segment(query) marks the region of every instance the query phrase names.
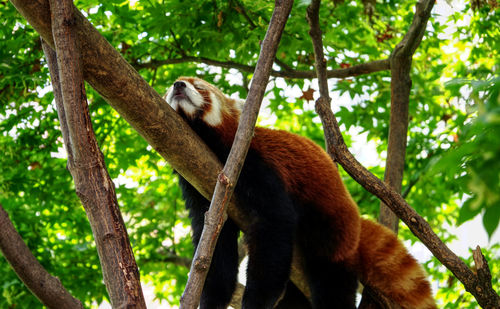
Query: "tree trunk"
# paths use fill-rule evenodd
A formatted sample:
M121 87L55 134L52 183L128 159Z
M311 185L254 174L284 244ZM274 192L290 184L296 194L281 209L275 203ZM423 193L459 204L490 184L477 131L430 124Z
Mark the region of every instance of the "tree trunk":
M78 39L74 30L74 8L71 0L50 0L52 26L56 53L43 43L52 77L53 88L56 93L58 115L65 115L59 120L66 123L61 126L64 140L68 141L68 166L74 180L76 192L80 198L88 216L93 233L99 255L105 283L108 291L111 303L114 308L146 308L139 277L139 272L132 251L124 223L120 213L113 184L106 169L103 156L98 146L89 115L79 51L76 43Z

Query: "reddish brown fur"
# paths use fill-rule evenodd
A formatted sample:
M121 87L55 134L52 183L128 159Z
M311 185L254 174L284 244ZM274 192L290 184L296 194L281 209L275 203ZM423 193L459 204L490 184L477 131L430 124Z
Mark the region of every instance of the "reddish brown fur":
M321 212L330 218L332 226L341 227L337 238L343 240L341 245L331 258L336 261L343 260L352 254L358 243L360 230L360 218L358 209L344 185L336 167L325 152L317 145L308 139L288 132L268 129L257 127L250 147L261 153L266 162L276 170L284 181L289 191L294 193L303 203L314 202Z
M342 260L353 254L359 240L360 220L358 209L342 181L336 167L326 153L317 145L309 139L285 131L256 127L254 136L250 147L260 153L265 162L277 171L283 180L289 192L293 193L303 202L314 202L327 217L331 218L331 225L340 228L335 238L343 240L331 259L337 261ZM234 105L234 100L226 98L225 104L232 107L225 107L228 112L224 115L222 124L214 127L225 144L231 145L237 128L240 112ZM195 80L183 79L193 83Z
M260 154L267 164L277 171L285 183L287 189L304 203L313 201L324 215L330 218L333 226L341 227L338 238L344 241L332 257L333 261L344 261L356 270L362 282L374 287L405 308L426 309L436 308L432 295L430 285L423 270L390 230L374 222L360 218L358 209L342 181L337 168L323 149L308 139L288 132L257 127L250 147ZM218 132L222 141L228 145L232 144L239 120L240 111L233 99L227 97L213 85L196 78L179 78L191 83L202 82L207 91L199 90L208 102L212 102L207 92L211 91L222 104L223 122L219 125L214 127ZM205 113L211 108L207 103Z
M349 258L349 263L356 269L360 276L363 283L371 286L382 292L389 298L399 304L404 308L411 309L432 309L437 307L432 297L432 292L424 270L418 263L409 253L393 232L381 225L366 219L362 219L360 240L356 255Z

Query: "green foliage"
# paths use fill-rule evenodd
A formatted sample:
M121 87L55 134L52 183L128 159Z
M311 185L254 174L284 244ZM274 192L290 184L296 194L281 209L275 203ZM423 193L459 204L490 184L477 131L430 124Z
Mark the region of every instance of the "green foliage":
M445 173L451 177L458 175L457 182L460 187L460 192L467 195L464 204L461 208L458 220L458 225L470 219L484 210L483 223L490 237L498 226L500 219L500 172L500 164L498 160L500 153L500 98L500 78L496 77L485 81L453 80L446 84L452 92L459 93L462 88L471 93L466 103L469 107L469 116L458 137L458 141L454 147L440 157L433 168L434 173Z
M447 20L434 14L412 63L409 136L403 188L409 203L428 220L445 243L457 239L451 229L481 213L490 238L497 227L500 217L500 149L499 54L500 9L485 6L473 12L467 4L462 10L455 10ZM89 224L74 190L72 179L65 167L64 152L46 65L37 34L9 3L0 2L0 150L0 202L7 211L19 232L39 261L89 308L107 297ZM272 2L239 0L225 1L111 1L79 0L74 3L108 40L158 92L162 93L179 75L197 75L217 85L227 93L245 98L252 73L191 62L157 65L159 61L195 57L255 66L272 10ZM117 187L117 194L143 280L154 286L156 298L176 304L186 281L187 268L168 261L173 257L190 258L193 250L189 238L189 223L172 170L98 94L88 87L90 110L97 139L103 151L108 169ZM362 1L323 1L320 18L329 70L387 58L408 29L413 17L415 2L383 0L376 3L374 16L365 16ZM368 167L379 177L383 177L387 145L390 105L390 72L386 71L356 77L330 81L332 104L349 144L364 143L376 145L373 153L358 153L379 159L382 164ZM321 125L314 111L313 102L300 98L309 88L318 89L313 82L303 80L272 78L267 95L266 107L261 116L263 124L308 136L319 144L324 145ZM314 59L305 16L308 1L296 1L278 51L276 69L312 70ZM432 259L424 263L437 288L437 297L443 308L475 308L475 301L440 263ZM0 307L39 308L40 304L22 284L4 260L0 258ZM364 214L376 218L379 201L364 190L344 173L345 182ZM492 243L491 247L483 248L493 274L500 273L500 249ZM416 238L403 228L401 237L415 242ZM348 132L358 132L367 137L350 136ZM493 286L498 290L500 283L494 278ZM470 265L470 254L464 257Z

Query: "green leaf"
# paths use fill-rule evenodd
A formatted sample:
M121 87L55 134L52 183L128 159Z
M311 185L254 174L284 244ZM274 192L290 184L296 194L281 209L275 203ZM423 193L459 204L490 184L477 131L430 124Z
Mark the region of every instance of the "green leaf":
M491 238L496 229L497 229L500 222L500 206L498 205L497 205L492 207L486 208L486 210L483 217L483 223L489 237Z

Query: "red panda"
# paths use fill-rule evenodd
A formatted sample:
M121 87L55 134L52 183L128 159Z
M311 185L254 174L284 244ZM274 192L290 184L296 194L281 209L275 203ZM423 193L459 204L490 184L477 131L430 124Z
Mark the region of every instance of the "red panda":
M273 308L279 300L288 282L294 241L298 243L304 255L305 271L311 291L313 308L355 308L357 279L378 289L404 308L436 308L425 273L392 232L378 224L361 218L357 207L342 181L337 168L323 149L308 139L285 131L257 127L242 171L235 189L239 204L252 217L249 229L245 234L249 255L246 286L243 298L243 308ZM221 160L225 162L234 139L241 111L241 103L223 94L218 88L203 80L192 77L181 77L168 90L165 99L187 122ZM200 308L226 308L233 294L237 273L237 241L239 230L229 218L223 228L216 247L201 299ZM203 217L210 204L185 180L179 176L179 181L192 222L193 242L197 245L203 226Z

